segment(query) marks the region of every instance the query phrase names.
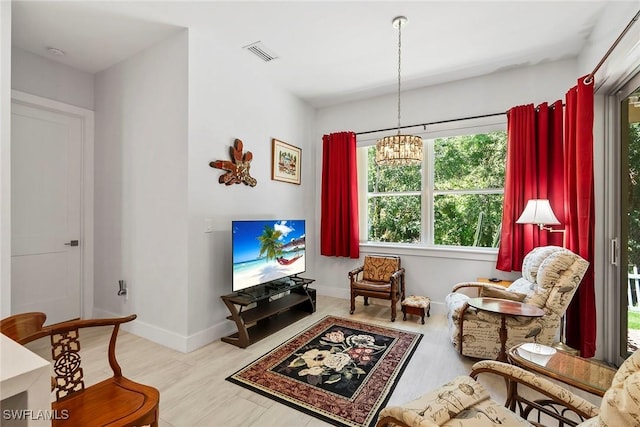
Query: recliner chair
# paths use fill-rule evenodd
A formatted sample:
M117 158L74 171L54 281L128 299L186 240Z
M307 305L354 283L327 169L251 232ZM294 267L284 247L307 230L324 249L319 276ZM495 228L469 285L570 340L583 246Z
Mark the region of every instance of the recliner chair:
M523 318L511 317L506 319L506 325L508 329L507 348L526 342L535 342L546 345L551 345L561 325L561 319L573 297L589 265L587 261L569 250L555 246L546 246L533 249L523 260L522 277L514 282L506 289L497 285L475 282L466 282L455 285L452 291L445 299L451 341L462 355L485 359L495 359L500 349L500 343L497 332L500 326L501 316L497 314L475 310L465 302L471 297L458 291L471 288L480 289L481 296L515 299L539 307L545 311L545 316L538 318Z

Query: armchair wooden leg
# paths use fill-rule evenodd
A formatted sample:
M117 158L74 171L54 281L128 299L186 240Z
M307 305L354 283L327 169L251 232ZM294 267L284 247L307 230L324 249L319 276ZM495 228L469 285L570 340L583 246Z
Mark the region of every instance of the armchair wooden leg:
M351 291L350 304L350 314L353 314L355 310L355 295L353 291Z

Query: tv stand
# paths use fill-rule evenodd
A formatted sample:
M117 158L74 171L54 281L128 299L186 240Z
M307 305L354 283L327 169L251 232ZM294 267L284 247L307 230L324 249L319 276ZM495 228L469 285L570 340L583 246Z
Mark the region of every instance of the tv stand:
M292 276L288 283L280 282L276 284L269 283L256 288L255 292L241 291L221 296L231 315L226 318L235 322L238 332L220 339L225 342L244 348L303 317L315 312L315 304L308 290L308 285L316 280ZM255 303L255 307L249 309L245 308Z

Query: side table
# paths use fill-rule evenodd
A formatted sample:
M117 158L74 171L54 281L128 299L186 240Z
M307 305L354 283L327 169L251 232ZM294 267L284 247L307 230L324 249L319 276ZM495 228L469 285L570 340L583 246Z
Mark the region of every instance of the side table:
M492 298L482 297L480 298L470 298L467 302L468 305L479 310L495 313L501 315L501 324L499 330L499 335L501 347L496 360L504 362L508 362L506 350L506 344L508 333L506 326L506 316L541 317L546 313L541 309L535 306L514 301ZM460 343L462 343L462 337L463 329L461 323L460 332ZM461 316L464 316L464 309Z
M478 277L476 282L498 285L506 288L510 286L513 282L508 280L503 280L495 281L489 280L489 278L482 277Z
M535 362L527 359L518 352L518 349L522 344L510 348L508 355L510 362L525 369L551 378L598 396L602 397L609 388L616 372L616 370L602 364L567 353L559 351L552 355L544 365Z

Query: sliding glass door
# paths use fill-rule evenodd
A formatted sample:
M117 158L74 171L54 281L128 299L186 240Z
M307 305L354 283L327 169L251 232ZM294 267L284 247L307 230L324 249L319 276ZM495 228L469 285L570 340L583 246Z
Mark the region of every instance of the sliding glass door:
M620 247L619 270L620 274L619 305L620 339L620 357L625 358L633 351L640 347L640 83L637 75L619 94L620 118L620 157L619 166L620 201L619 205L620 213Z

